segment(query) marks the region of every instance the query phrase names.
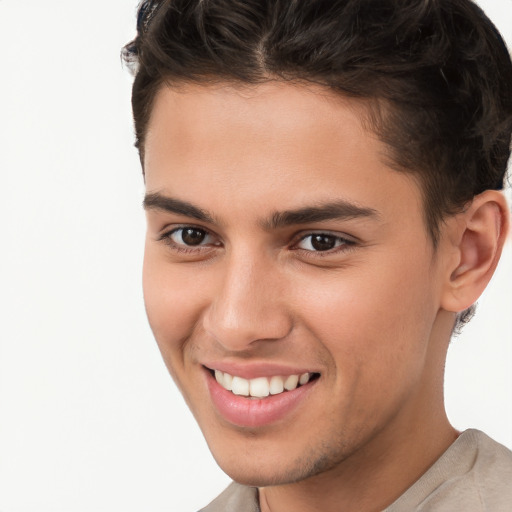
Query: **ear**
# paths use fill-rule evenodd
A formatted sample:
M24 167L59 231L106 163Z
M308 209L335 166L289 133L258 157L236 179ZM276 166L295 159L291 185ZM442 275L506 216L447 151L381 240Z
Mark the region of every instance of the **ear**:
M452 312L461 312L476 302L489 282L499 261L505 240L509 230L509 214L507 202L503 194L499 191L489 190L475 197L470 206L463 212L456 215L456 222L453 223L451 241L454 256L451 260L441 305L446 310Z

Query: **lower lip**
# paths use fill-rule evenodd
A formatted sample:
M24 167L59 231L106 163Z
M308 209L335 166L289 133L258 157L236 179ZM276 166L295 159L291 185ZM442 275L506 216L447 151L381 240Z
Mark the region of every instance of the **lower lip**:
M223 418L232 424L243 427L260 427L274 423L284 418L290 414L303 403L316 383L316 379L293 390L259 399L254 399L236 395L220 386L208 370L207 373L207 382L210 394L214 405Z

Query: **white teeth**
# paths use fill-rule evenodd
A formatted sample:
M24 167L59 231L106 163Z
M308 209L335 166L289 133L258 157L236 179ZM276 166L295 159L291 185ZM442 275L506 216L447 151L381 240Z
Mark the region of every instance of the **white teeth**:
M260 398L268 396L270 392L268 379L264 377L253 379L249 380L250 388L250 395L254 397L258 397Z
M223 383L220 384L227 390L232 390L232 386L233 376L227 373L224 373L223 379Z
M237 395L249 396L249 381L240 377L234 376L232 380L232 392Z
M282 393L284 390L284 381L282 377L278 376L275 376L270 379L270 384L269 388L270 394L274 395L277 394Z
M223 388L234 393L235 395L258 398L264 398L270 395L277 395L285 391L291 391L295 389L300 385L307 384L311 378L312 374L310 373L297 374L284 377L283 376L261 377L253 379L246 379L223 372L219 370L215 370L215 379Z
M284 388L289 391L293 390L297 387L299 379L299 375L291 375L286 378L286 379L284 383Z
M305 373L301 375L299 379L299 384L302 385L306 384L308 382L310 378L310 374L309 373Z

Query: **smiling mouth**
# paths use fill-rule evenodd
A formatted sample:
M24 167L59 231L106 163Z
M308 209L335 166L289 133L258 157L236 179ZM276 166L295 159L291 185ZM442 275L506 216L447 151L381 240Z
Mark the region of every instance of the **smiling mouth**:
M319 378L320 374L316 373L308 373L296 374L285 376L260 377L251 379L247 379L217 370L208 369L220 386L226 390L238 396L259 399L265 398L271 395L277 395L291 391L308 383Z

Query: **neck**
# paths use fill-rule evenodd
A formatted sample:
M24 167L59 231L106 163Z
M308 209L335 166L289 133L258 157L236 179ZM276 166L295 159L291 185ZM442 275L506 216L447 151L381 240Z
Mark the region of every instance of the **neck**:
M310 512L316 510L327 512L351 511L364 512L378 512L390 505L427 471L455 440L459 434L446 421L434 428L417 426L403 431L400 444L394 443L384 431L370 442L333 469L299 482L295 483L259 489L261 512L285 512L291 510L295 512Z

